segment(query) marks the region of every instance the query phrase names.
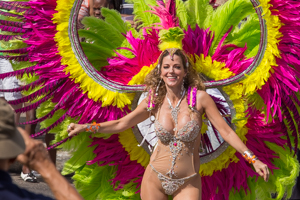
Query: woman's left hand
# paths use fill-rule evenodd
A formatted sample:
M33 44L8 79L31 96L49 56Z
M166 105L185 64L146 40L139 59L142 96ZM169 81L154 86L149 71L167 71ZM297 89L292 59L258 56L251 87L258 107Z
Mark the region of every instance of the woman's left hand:
M265 179L263 180L267 182L269 178L269 171L268 166L259 160L255 160L255 163L253 163L253 167L254 167L256 172L262 177Z

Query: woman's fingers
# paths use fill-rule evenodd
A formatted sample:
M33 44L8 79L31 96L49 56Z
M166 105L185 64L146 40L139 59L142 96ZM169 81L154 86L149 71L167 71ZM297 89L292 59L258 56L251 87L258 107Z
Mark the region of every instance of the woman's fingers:
M264 174L261 170L257 170L259 171L256 171L259 175L263 177L264 175Z
M269 170L267 166L266 166L262 169L264 169L264 180L267 182L269 178Z
M269 178L269 171L267 166L263 167L260 169L260 171L259 175L263 177L265 179L263 180L267 182Z
M74 131L70 131L68 135L69 136L73 136L78 132Z
M74 131L75 125L74 123L70 123L68 126L67 131L69 134L73 129Z
M68 136L73 136L77 134L78 132L79 134L79 126L78 128L79 125L78 124L70 123L70 125L68 125L67 132L68 132Z
M260 172L262 172L258 174L264 178L265 179L263 180L267 182L269 178L269 170L267 166L268 165L264 165L260 168Z
M269 179L269 170L267 165L258 160L253 164L254 166L256 171L260 176L264 178L264 181L266 181L266 183Z

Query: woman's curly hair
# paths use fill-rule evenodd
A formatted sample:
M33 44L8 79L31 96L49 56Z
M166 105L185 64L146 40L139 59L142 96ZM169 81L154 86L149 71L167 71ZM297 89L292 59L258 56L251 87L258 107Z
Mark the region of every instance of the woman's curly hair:
M205 90L205 86L203 82L203 80L198 73L197 73L189 59L182 50L178 49L167 49L161 54L158 60L158 65L162 66L162 62L164 58L165 57L171 54L179 56L182 60L183 66L187 74L184 78L184 88L187 90L189 86L193 87L197 87L198 90ZM154 97L154 101L155 105L160 105L163 101L167 92L165 84L163 80L162 81L160 76L161 72L161 67L156 66L145 78L145 84L146 86L145 91L147 92L152 91L150 95L154 95L156 92L157 87L160 81L161 81L160 85L157 91L158 95ZM189 63L187 67L187 62Z

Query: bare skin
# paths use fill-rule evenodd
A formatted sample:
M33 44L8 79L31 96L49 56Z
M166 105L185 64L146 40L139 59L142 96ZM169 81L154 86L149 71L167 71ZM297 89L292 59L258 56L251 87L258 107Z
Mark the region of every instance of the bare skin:
M217 129L225 141L237 150L241 154L248 149L246 146L232 129L228 125L220 114L212 98L204 91L197 91L196 109L200 113L199 120L201 123L201 117L204 112L206 113L209 120ZM167 94L174 108L181 97L181 87L183 80L186 75L181 58L175 54L174 57L167 56L163 58L161 68L161 77L166 84ZM118 133L130 128L143 121L149 117L149 113L147 110L147 103L145 99L133 112L120 119L102 123L97 132L106 133ZM167 199L167 196L162 189L161 184L158 179L156 174L151 173L149 166L146 168L141 187L141 196L143 200L162 199ZM200 176L196 176L186 184L177 192L173 196L174 200L185 199L196 199L194 198L201 200L201 180ZM167 130L173 130L175 125L170 114L167 101L165 98L161 106L160 124ZM187 110L187 102L185 98L180 105L180 113L178 125L179 130L190 119L188 112L184 112ZM269 172L267 165L258 160L253 164L254 170L268 182ZM84 131L88 125L76 124L71 123L68 129L69 135L74 135ZM155 116L158 110L157 108L153 112Z

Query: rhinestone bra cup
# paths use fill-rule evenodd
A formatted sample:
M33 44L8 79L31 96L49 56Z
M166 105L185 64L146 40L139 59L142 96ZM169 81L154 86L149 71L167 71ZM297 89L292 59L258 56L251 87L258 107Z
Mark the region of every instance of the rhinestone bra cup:
M165 130L158 120L155 120L155 128L157 137L164 143L168 143L174 139L175 138L184 142L191 142L196 139L200 131L200 128L196 121L194 120L189 121L184 127L179 130L176 136L175 136L169 132L170 131Z

